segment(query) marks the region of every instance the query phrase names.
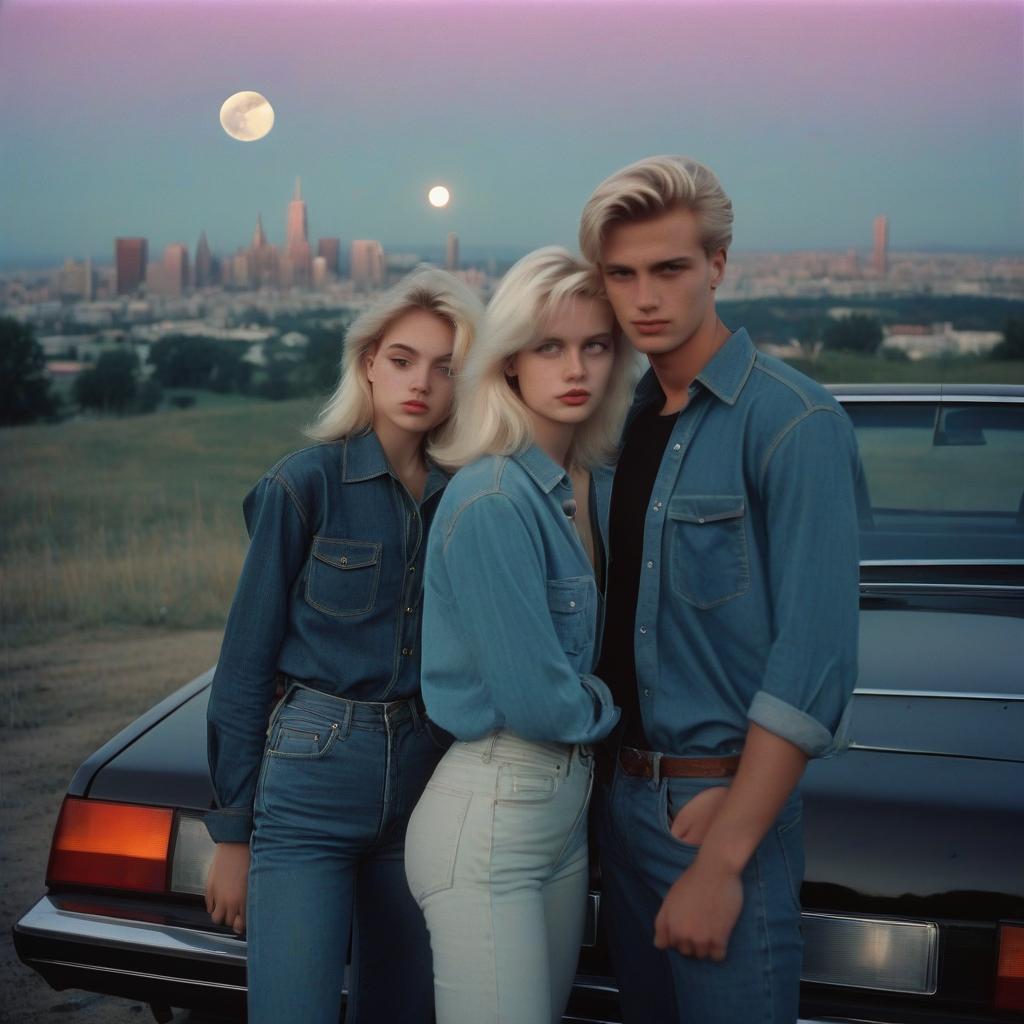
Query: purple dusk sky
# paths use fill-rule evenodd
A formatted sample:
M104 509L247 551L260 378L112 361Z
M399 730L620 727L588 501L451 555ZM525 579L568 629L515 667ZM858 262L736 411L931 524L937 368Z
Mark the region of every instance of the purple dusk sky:
M145 234L154 248L207 231L214 249L227 251L246 241L259 211L273 242L283 238L284 211L297 174L302 176L312 236L376 237L393 246L434 243L452 229L468 244L530 246L552 242L574 245L578 211L595 183L617 167L652 152L686 152L714 166L735 201L738 248L841 248L870 245L871 218L887 212L894 247L1024 248L1024 5L1020 2L806 3L497 2L425 3L121 2L8 0L0 8L0 263L90 255L109 260L114 235ZM243 88L261 91L275 107L276 127L262 142L238 143L223 133L216 116L225 97ZM428 208L425 189L438 181L453 190L453 204L443 212Z

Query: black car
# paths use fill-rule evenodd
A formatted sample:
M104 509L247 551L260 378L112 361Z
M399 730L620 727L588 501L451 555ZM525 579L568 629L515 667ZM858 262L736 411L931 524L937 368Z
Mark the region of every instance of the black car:
M803 784L807 865L803 892L805 952L801 1014L807 1019L938 1024L1019 1020L1024 1016L1024 387L863 386L834 388L856 426L868 481L871 507L862 513L861 658L848 753L810 764ZM211 671L155 706L90 757L74 775L56 828L44 896L14 926L17 954L56 988L80 988L149 1002L159 1015L170 1006L243 1017L246 942L209 921L201 895L213 847L201 820L213 797L206 767L205 714ZM591 926L567 1020L619 1021L615 984L604 949L597 891L591 895Z

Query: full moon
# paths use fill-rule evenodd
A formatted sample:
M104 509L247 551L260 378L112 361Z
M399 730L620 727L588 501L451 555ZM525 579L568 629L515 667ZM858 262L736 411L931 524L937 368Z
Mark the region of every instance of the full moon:
M220 110L220 122L225 132L236 140L248 142L262 139L270 132L274 124L275 117L273 108L262 94L251 91L242 91L234 94L224 101Z
M450 192L446 187L438 185L431 188L428 193L428 199L431 205L437 208L442 208L448 205L450 198Z

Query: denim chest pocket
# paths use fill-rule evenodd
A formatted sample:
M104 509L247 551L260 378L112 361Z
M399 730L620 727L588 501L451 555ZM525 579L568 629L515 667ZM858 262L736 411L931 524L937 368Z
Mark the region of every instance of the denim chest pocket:
M701 609L713 608L743 594L749 589L750 578L745 527L746 504L743 496L715 495L677 495L669 501L671 580L672 590L689 603Z
M593 641L593 619L590 594L594 587L593 581L585 577L547 580L547 600L549 610L556 634L564 652L571 655L581 655Z
M379 581L382 544L378 543L314 536L305 593L307 603L328 616L347 617L365 614L373 608Z

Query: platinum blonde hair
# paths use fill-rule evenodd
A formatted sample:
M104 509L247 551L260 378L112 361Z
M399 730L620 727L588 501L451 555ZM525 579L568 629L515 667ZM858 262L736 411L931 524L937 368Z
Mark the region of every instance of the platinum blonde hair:
M710 257L720 249L727 252L732 240L733 209L731 201L724 191L716 175L706 166L688 157L667 155L647 158L617 171L598 185L584 207L580 220L579 241L584 258L595 265L600 264L602 245L610 228L616 224L655 217L678 207L692 210L700 221L703 250Z
M320 412L316 422L305 433L314 440L330 441L371 430L374 415L372 387L365 372L365 360L396 320L410 311L422 310L436 315L454 328L454 337L451 367L458 373L472 344L483 309L482 303L466 285L452 274L430 266L423 266L411 272L360 314L349 328L345 337L339 384ZM433 443L443 436L448 420L430 432L427 443Z
M537 249L518 261L504 277L488 305L477 341L456 384L456 400L451 433L446 443L433 448L433 457L448 469L456 469L483 455L511 455L526 449L534 439L529 411L504 374L509 359L543 336L546 320L563 301L584 297L608 304L594 270L559 246ZM636 361L617 324L613 326L614 360L607 392L592 416L577 427L569 454L570 466L588 467L612 457L618 445L619 433L638 374Z

